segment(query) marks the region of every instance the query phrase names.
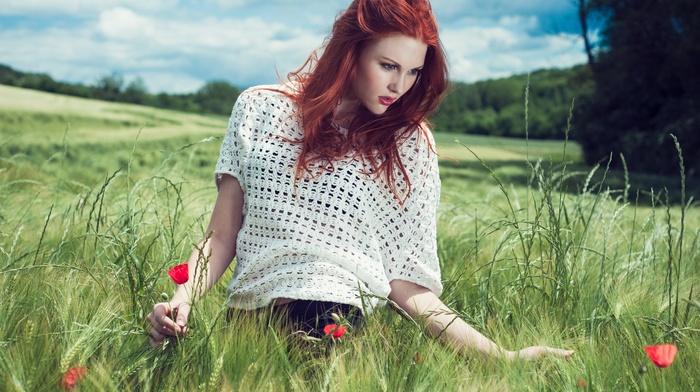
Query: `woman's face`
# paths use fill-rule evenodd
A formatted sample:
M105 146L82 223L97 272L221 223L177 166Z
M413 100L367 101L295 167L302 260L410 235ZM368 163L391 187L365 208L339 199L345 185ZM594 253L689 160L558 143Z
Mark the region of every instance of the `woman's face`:
M428 46L420 40L404 35L392 35L380 39L370 44L363 52L358 61L356 78L353 86L356 99L371 112L377 115L383 114L391 104L395 102L412 87L417 79L424 64Z

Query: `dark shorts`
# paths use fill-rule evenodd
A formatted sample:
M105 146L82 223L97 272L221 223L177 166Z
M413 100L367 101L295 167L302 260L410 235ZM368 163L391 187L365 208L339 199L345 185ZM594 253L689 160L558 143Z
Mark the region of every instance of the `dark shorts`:
M334 313L340 317L341 323L346 323L355 328L361 327L364 322L363 315L359 308L351 305L332 302L301 300L295 300L288 303L271 307L272 314L280 318L284 327L289 327L293 331L301 331L305 332L310 336L319 338L324 335L324 327L331 324L339 324L331 317ZM233 309L230 310L228 319L231 320L232 313Z

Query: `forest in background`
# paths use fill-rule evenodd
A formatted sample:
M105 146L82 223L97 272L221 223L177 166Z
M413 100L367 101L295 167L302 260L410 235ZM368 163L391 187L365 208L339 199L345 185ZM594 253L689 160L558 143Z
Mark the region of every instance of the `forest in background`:
M592 76L588 67L583 64L572 68L541 70L528 74L522 74L499 79L481 81L469 84L460 82L453 82L450 90L431 120L436 131L461 134L472 134L539 139L554 139L561 140L566 138L567 124L572 107L581 96L593 94L594 86Z
M141 78L137 78L127 84L123 76L117 72L102 76L92 85L88 85L58 81L44 73L29 73L14 69L6 65L0 64L0 84L86 98L115 102L131 103L192 113L229 115L233 104L241 90L225 81L218 80L210 81L195 92L182 94L154 93L149 92Z
M564 139L569 113L574 97L591 93L593 88L592 79L588 68L584 65L566 69L541 70L534 73L472 83L453 82L450 90L437 111L431 118L433 129L437 132L515 137L525 137L525 96L528 96L528 137L535 139ZM47 74L25 73L0 64L0 84L107 101L131 103L201 114L229 115L234 101L242 89L225 81L211 81L195 92L186 94L149 93L140 78L126 85L122 76L116 73L103 76L92 86L55 81Z
M614 169L665 176L677 174L680 170L684 179L696 177L700 170L700 75L697 65L700 61L700 9L694 0L570 0L577 8L588 63L565 69L540 70L529 74L468 84L455 82L435 114L430 119L436 132L445 133L486 135L536 139L563 139L567 137L580 143L586 163L591 166L606 165ZM134 103L194 113L228 115L240 89L224 81L210 81L193 94L150 94L139 77L127 84L119 73L102 76L93 86L75 85L55 81L47 75L25 73L0 65L0 83L15 86L102 100ZM679 158L678 149L684 152Z
M577 139L581 144L587 164L610 162L610 166L636 172L670 175L678 173L681 164L688 178L700 174L700 100L700 8L695 0L574 0L578 7L582 33L595 88L592 94L577 99ZM675 143L682 148L684 160L679 163Z

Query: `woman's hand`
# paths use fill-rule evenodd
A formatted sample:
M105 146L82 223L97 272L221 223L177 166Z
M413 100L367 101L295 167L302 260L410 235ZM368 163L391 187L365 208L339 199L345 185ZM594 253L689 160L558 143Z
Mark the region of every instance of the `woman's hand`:
M446 343L454 347L460 352L466 354L477 352L493 357L504 357L510 360L518 358L527 359L539 359L549 355L567 358L573 355L574 351L543 346L535 346L516 351L509 351L505 350L476 330L459 317L450 309L432 292L426 288L411 282L399 280L390 281L391 291L389 298L393 301L411 317L425 324L430 334L438 337Z
M158 347L166 338L175 336L182 338L187 331L187 322L191 306L189 303L185 302L176 303L172 302L163 302L155 304L152 312L147 317L149 324L149 333L150 331L149 341L152 347Z
M569 350L549 347L545 346L533 346L522 349L518 351L512 351L508 353L508 358L512 360L517 359L537 360L549 356L568 358L574 354L574 350Z

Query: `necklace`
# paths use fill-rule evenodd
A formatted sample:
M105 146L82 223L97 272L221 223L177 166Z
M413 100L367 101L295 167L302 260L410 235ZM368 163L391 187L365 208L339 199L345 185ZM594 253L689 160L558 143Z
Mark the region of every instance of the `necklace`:
M334 121L332 121L331 124L337 131L346 132L347 132L348 129L345 127L340 125Z

